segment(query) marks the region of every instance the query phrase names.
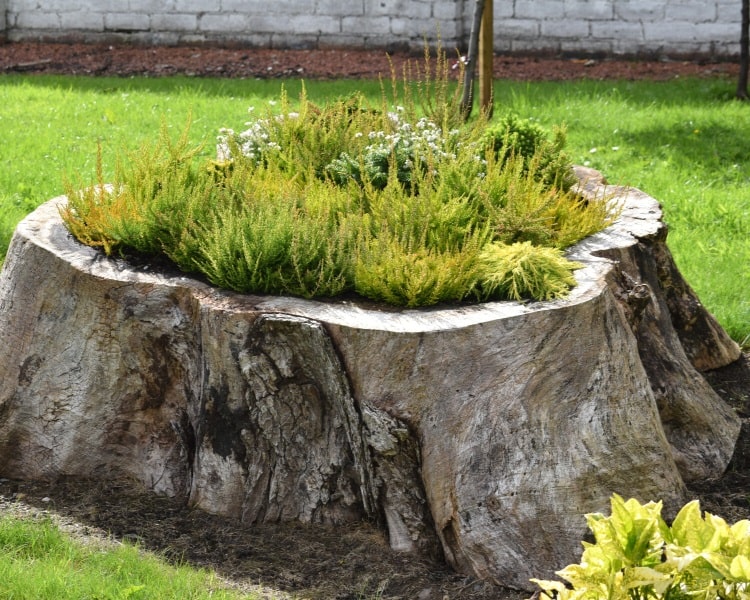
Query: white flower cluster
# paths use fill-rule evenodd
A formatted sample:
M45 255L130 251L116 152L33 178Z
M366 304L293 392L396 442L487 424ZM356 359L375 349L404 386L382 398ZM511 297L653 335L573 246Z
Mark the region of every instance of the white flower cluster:
M366 147L364 152L395 154L397 158L407 155L426 164L438 160L457 160L456 152L462 144L458 139L460 132L457 128L443 133L442 129L434 122L425 117L420 118L416 123L412 124L402 119L403 107L398 106L395 112L389 112L388 116L394 126L394 132L388 135L383 132L370 132L369 137L377 142ZM487 162L479 153L474 157L479 164L486 166ZM412 167L411 161L407 159L401 166L408 168ZM484 171L477 174L480 178L485 176ZM478 144L475 149L480 150Z
M458 135L458 130L448 131L448 136L444 136L442 130L437 124L425 117L420 118L416 123L412 124L402 118L404 107L398 106L395 111L387 113L389 120L393 123L394 129L393 133L387 134L383 131L371 132L367 135L374 143L365 148L365 152L386 153L396 152L398 154L410 155L425 162L429 157L443 159L456 159L456 154L445 149L449 146L450 139ZM406 163L405 167L409 168L412 164Z
M275 149L279 149L279 145L275 142L271 141L269 131L269 122L265 118L254 121L248 122L249 128L238 134L233 130L228 128L221 129L217 144L217 160L222 161L228 161L232 159L231 152L232 143L237 144L240 153L244 156L255 160L260 159L261 155Z
M244 123L249 128L237 134L232 128L222 128L217 138L217 160L222 162L231 160L231 145L236 144L241 154L254 160L259 160L261 156L271 151L280 149L279 144L271 140L271 121L267 119L258 119ZM294 119L300 117L298 112L289 112L285 118ZM278 115L275 119L283 120L285 115ZM277 102L269 100L269 105L274 106ZM255 107L250 107L247 112L252 112Z
M357 132L355 138L367 137L370 142L362 151L362 155L387 161L389 156L395 156L399 170L411 171L414 167L414 163L425 165L445 160L456 160L456 151L460 145L458 128L444 133L440 126L426 117L419 118L416 122L409 122L404 116L405 108L398 105L393 111L386 114L392 125L389 133L383 131ZM217 160L229 162L232 158L232 149L236 148L242 155L256 161L281 148L272 138L273 123L267 117L245 123L249 127L240 133L228 128L222 129L217 139ZM276 119L297 118L300 114L291 112L286 115L277 116ZM341 158L348 157L351 149L341 148ZM476 159L482 163L486 162L480 155Z

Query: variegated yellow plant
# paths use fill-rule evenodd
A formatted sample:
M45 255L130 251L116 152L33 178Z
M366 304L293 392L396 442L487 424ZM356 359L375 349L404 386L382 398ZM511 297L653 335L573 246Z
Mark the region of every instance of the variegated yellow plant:
M698 500L687 503L669 527L661 516L662 502L642 504L634 499L625 500L616 494L611 497L611 516L595 513L586 516L588 525L594 535L595 543L583 542L584 549L580 563L568 566L557 572L562 581L531 580L540 586L542 600L591 600L702 599L750 600L750 521L743 520L731 525L718 516L708 513L702 514Z

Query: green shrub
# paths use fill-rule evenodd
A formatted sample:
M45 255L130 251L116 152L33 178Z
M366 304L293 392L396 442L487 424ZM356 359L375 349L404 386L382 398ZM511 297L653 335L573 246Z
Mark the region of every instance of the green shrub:
M542 589L541 600L605 599L610 600L686 600L695 598L737 600L750 598L750 521L743 520L731 525L719 517L706 512L703 517L697 500L684 506L669 527L661 516L662 504L652 502L642 505L635 499L625 500L614 494L611 500L611 515L607 517L598 513L586 515L596 543L583 542L584 550L580 564L565 567L556 573L566 582L534 580Z
M547 138L549 133L539 124L529 119L522 119L511 113L499 119L497 123L487 129L484 135L488 143L497 154L514 152L526 158L533 156Z
M483 137L484 143L492 148L501 163L513 156L522 157L524 170L532 172L537 180L543 182L546 188L554 187L567 192L576 182L571 167L571 160L564 150L566 143L566 130L562 127L554 128L551 140L548 132L538 123L530 119L522 119L511 112L500 119L486 130Z
M540 127L521 125L510 117L500 121L504 136L500 152L488 137L486 116L459 128L451 116L457 107L445 86L433 85L443 100L431 109L443 122L419 115L411 92L403 91L406 106L369 106L357 94L322 107L310 103L303 89L295 108L282 91L278 114L270 111L249 122L245 131L221 130L215 161L198 160L200 148L189 148L187 130L173 142L164 129L157 143L119 161L113 186L67 187L69 205L61 211L69 230L81 241L110 253L165 256L186 272L201 274L214 285L248 293L288 294L306 297L330 297L353 291L372 299L398 305L423 306L439 303L496 299L547 299L564 295L573 284L575 264L564 260L559 250L610 224L615 216L606 202L587 203L558 183L573 175L562 149L563 138L549 143Z

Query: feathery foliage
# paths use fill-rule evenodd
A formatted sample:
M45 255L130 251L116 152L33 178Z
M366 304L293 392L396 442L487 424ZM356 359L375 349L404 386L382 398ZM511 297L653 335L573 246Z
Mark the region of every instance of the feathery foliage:
M500 296L515 300L520 300L530 297L542 300L548 300L563 296L576 283L571 270L583 266L567 260L559 249L545 246L533 246L530 241L508 245L501 243L493 243L486 246L479 257L484 275L481 281L481 296L489 298Z
M451 95L445 70L428 83L433 95L425 117L414 98L420 86L393 83L394 95L406 103L391 107L383 91L380 106L369 106L362 96L354 95L319 107L309 100L303 88L295 107L283 92L279 111L252 120L244 131L222 130L218 140L216 161L199 160L200 148L189 147L188 129L174 142L164 128L158 142L119 161L113 185L67 186L69 202L61 213L69 229L81 242L102 248L105 253L164 255L186 272L199 273L215 285L246 293L288 294L306 297L330 297L350 292L395 305L425 306L437 303L501 299L547 299L564 296L575 281L571 273L578 265L566 260L560 250L610 224L616 215L606 202L586 202L570 191L573 176L570 162L563 150L565 133L558 129L551 139L538 125L507 116L490 128L486 115L459 129L458 98Z

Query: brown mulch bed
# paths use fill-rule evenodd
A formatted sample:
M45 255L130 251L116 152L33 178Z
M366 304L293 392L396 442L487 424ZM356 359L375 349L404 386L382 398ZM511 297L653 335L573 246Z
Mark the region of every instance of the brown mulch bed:
M263 78L299 77L313 79L390 77L392 63L400 75L404 63L423 60L421 55L399 52L388 55L382 50L332 49L310 50L285 50L254 48L225 48L213 46L162 46L81 44L18 42L0 45L0 72L130 76L135 75L161 76L181 74L191 76ZM627 79L669 80L678 77L736 77L739 71L736 63L680 60L642 60L571 58L497 55L493 61L494 77L517 80Z
M248 526L179 505L167 499L143 493L128 483L70 480L43 483L0 480L0 514L49 515L79 539L130 540L170 558L214 569L234 588L261 593L263 597L338 600L369 598L421 600L520 600L529 594L494 587L452 572L445 565L390 551L383 533L368 523L343 529L297 524ZM403 63L422 57L396 53L389 58L384 51L340 50L278 50L249 48L116 46L75 44L0 43L0 73L36 73L111 76L166 76L171 75L268 78L300 77L311 79L390 77L391 63L399 73ZM737 77L738 67L733 63L689 61L640 61L497 56L494 62L495 77L517 80L636 79L665 80L681 77ZM746 356L730 366L706 375L713 386L746 421L733 461L723 479L693 487L692 493L702 501L703 508L732 521L747 517L750 506L750 357Z
M474 600L519 600L529 595L497 588L452 572L444 565L390 551L383 533L367 522L341 528L295 523L243 526L232 520L181 506L166 498L140 492L130 484L86 480L63 480L53 483L0 480L0 512L24 517L51 518L73 537L87 543L125 540L172 560L214 570L229 587L245 592L255 592L265 599L366 600L375 598L413 600L469 599Z

